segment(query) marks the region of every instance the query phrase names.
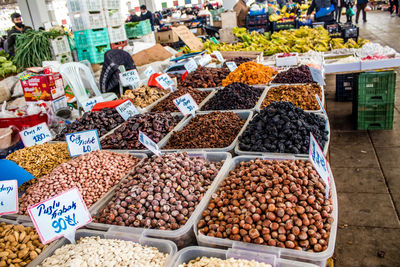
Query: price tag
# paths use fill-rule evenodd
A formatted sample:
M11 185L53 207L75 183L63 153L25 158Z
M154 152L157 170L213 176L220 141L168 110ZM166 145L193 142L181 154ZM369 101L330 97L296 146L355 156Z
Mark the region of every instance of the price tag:
M136 115L140 113L130 100L127 100L115 108L125 121L126 121L131 117Z
M70 156L73 157L101 149L100 143L97 130L96 129L74 133L68 134L66 136L66 140Z
M322 74L322 71L309 66L309 67L313 80L317 83L322 86L323 84L324 86L324 78Z
M232 61L233 62L226 62L227 67L229 68L230 72L233 72L237 67L236 63Z
M95 104L102 102L104 102L104 100L102 96L98 96L91 98L87 100L82 103L82 106L85 112L91 111Z
M34 145L37 144L42 144L52 140L51 134L47 125L45 122L44 122L32 127L31 127L19 132L19 134L23 142L25 147L29 147Z
M139 75L136 69L134 69L132 70L120 73L119 76L122 86L131 86L135 88L137 88L140 84L141 83Z
M191 114L194 116L196 110L200 109L199 108L197 104L194 99L193 99L189 93L186 94L173 100L174 103L183 114L185 116Z
M17 180L7 180L5 181L0 181L0 215L9 214L18 212L18 185Z
M186 69L189 73L196 70L197 68L197 64L193 58L192 58L184 65Z
M169 90L173 91L174 82L173 81L167 74L163 74L157 77L156 76L156 81L160 84L163 89L171 89Z
M54 197L34 205L28 208L28 212L37 231L42 243L46 244L54 240L63 236L68 237L72 235L74 236L74 232L79 228L91 222L92 219L79 191L76 187Z
M312 133L310 133L310 139L309 158L310 160L320 176L326 185L326 192L325 197L329 199L329 187L330 189L329 181L330 177L329 168L329 164L326 159L323 153L323 152L317 142Z
M205 66L211 62L212 60L211 56L208 54L205 55L199 59L199 65L204 66Z
M148 67L147 67L144 73L147 78L151 78L149 77L155 73L155 72L151 66L150 66Z
M217 68L217 67L216 63L211 63L209 64L205 67L213 68Z
M161 156L161 152L157 144L152 140L145 134L143 132L139 131L139 140L141 144L142 144L157 156Z
M223 62L225 61L222 55L219 51L214 51L213 54L217 57L218 61L222 63Z
M328 117L328 116L325 109L324 108L322 103L318 95L316 93L315 95L316 99L321 109L326 117Z

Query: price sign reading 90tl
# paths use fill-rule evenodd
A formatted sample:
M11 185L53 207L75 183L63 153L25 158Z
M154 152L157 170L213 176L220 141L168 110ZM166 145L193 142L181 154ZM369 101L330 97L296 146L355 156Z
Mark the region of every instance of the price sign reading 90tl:
M28 147L32 146L36 144L42 144L52 140L51 134L47 125L44 121L43 123L37 125L26 129L20 132L19 133L22 140L24 144L24 146Z
M309 154L309 158L313 165L324 182L326 186L325 190L326 190L325 198L329 198L329 191L330 187L329 183L330 175L329 168L329 164L326 159L323 153L323 152L317 142L312 133L310 133L310 143Z
M76 229L90 223L92 219L79 191L78 188L73 188L54 197L34 205L28 208L28 212L43 244L46 244L60 237L69 235L77 230Z

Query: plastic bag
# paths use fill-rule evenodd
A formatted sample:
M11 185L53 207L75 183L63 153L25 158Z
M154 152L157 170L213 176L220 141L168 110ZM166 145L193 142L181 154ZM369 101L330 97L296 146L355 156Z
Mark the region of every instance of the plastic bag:
M7 103L5 100L2 105L0 114L0 118L12 118L16 117L14 113L6 110L6 107Z

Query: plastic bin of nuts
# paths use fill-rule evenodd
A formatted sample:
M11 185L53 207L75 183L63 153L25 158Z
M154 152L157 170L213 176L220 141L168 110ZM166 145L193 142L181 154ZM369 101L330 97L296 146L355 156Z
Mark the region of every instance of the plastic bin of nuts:
M111 230L105 232L89 230L76 230L75 238L79 245L78 239L90 237L98 237L101 239L109 239L118 240L118 242L107 244L114 247L116 251L110 251L109 258L105 255L104 256L103 262L101 262L103 255L96 255L96 244L94 241L92 247L93 251L91 253L86 249L84 252L86 259L79 255L74 254L74 258L79 258L82 262L92 263L97 262L101 265L107 265L104 260L111 262L115 260L114 264L118 265L118 259L120 264L123 262L128 263L143 264L143 266L168 266L172 264L172 260L177 250L176 245L170 241L144 237L133 233L119 232ZM55 244L48 249L32 262L32 266L53 266L50 260L46 263L46 259L58 254L56 250L71 243L66 238L62 238ZM127 251L127 246L131 247L130 241L141 245L135 248L139 250ZM119 251L124 251L116 259L111 255L115 255ZM58 257L60 263L65 261L65 256L63 253L62 258ZM77 245L69 248L72 253ZM73 265L73 259L70 259L68 263ZM106 246L103 242L102 244L97 244L97 246ZM155 262L166 263L162 264L155 265ZM119 243L121 241L127 241L130 243ZM108 251L106 248L100 251ZM150 249L155 248L158 252ZM167 254L166 258L163 254Z
M224 161L224 163L221 167L209 186L207 191L204 192L203 196L196 206L196 202L193 207L194 209L191 216L187 218L185 224L174 230L168 230L152 229L148 227L144 228L139 226L139 227L124 226L95 222L90 223L86 227L91 229L102 230L104 231L110 228L118 230L124 229L123 231L138 233L143 232L144 236L171 240L176 243L179 247L184 247L194 243L195 242L195 238L193 230L194 220L199 215L206 205L206 199L210 198L209 194L212 190L220 181L224 175L231 159L231 154L227 153L220 153L212 152L198 151L191 153L187 153L189 157L200 157L206 160L214 163ZM101 204L96 207L97 211L95 211L94 221L98 220L97 218L101 216L103 209L114 203L114 195L118 193L121 196L117 188L112 195L102 199ZM132 208L140 204L142 199L151 201L157 199L156 194L150 198L142 195L141 193L137 192L138 195L132 200L128 199L134 204ZM184 184L186 180L180 179L181 185L176 189L180 192L183 187L188 186ZM178 211L172 209L165 214L178 218L174 212ZM157 201L157 203L151 203L151 207L161 205L163 200ZM178 198L173 197L166 202L175 203ZM143 213L143 220L148 218L146 214L150 214L146 207L146 213ZM162 193L166 193L165 189L173 188L173 185L169 186L165 186ZM186 209L181 207L181 211L178 215L184 214L183 210ZM158 228L162 222L156 220ZM168 161L172 164L177 164L176 162ZM135 177L138 177L140 173L136 173ZM154 157L153 163L158 158ZM168 195L174 192L170 191ZM183 201L181 206L184 206ZM150 167L152 165L146 164ZM161 213L163 210L159 209ZM156 213L159 211L152 211ZM128 181L134 180L133 178ZM165 198L168 199L166 194ZM188 196L193 195L193 193Z
M244 223L249 223L260 222L262 231L258 232L252 226L249 232L242 233L243 228L235 234L241 239L245 239L249 237L253 238L257 237L262 239L254 239L252 243L205 235L199 231L205 231L204 227L199 229L199 224L205 211L211 209L208 203L202 214L198 213L196 215L194 230L198 244L202 246L240 249L257 252L261 254L266 253L277 255L283 258L312 263L322 267L325 267L327 259L333 255L335 244L337 230L338 216L338 208L337 197L334 179L330 169L330 200L326 200L323 195L324 187L318 187L315 185L323 186L319 177L317 181L312 173L313 178L310 178L315 188L314 193L309 195L304 202L306 208L292 201L295 194L289 194L288 198L285 203L281 202L272 204L277 197L266 187L261 188L259 182L256 189L252 190L253 194L246 195L246 191L242 196L237 195L238 206L234 204L235 200L230 200L234 194L228 194L226 187L223 192L228 198L228 203L231 203L240 210L244 203L238 201L241 200L245 202L248 196L252 196L253 198L248 207L249 211L256 206L258 206L252 216L247 216ZM279 158L269 157L243 156L237 156L231 161L224 179L219 179L219 185L213 188L208 196L212 196L214 200L222 193L216 190L221 186L228 187L235 175L235 184L240 185L244 183L238 173L243 172L246 176L244 168L237 168L248 162L258 158L264 160L270 160L271 162L262 162L268 166L272 166L277 172L272 171L273 175L281 172L272 161L276 160L286 165L295 163L295 167L309 169L302 160L309 160L305 157L283 157ZM227 213L219 212L226 217L233 218L233 209L228 208ZM261 212L261 217L257 215L257 209L265 210L265 218ZM303 228L306 224L310 226L305 237ZM297 187L292 190L297 190L298 181L292 176L295 182L290 182ZM302 214L307 214L312 213L312 219L308 219L308 216L302 217ZM267 173L272 169L268 169L265 176L258 177L275 177ZM286 240L279 243L284 247L272 246L278 245L277 240ZM262 193L257 198L253 197L255 192ZM303 246L315 251L314 252L303 250ZM269 183L274 184L272 180L267 179L265 183ZM236 174L228 175L236 168ZM270 196L271 201L266 201L267 195ZM278 219L283 223L281 224L275 223ZM223 205L216 208L218 209L227 207ZM257 172L265 170L258 167ZM230 229L233 233L235 229L232 226ZM237 187L234 189L239 192L241 190ZM255 241L260 241L261 244L255 244ZM324 251L321 243L327 248ZM315 203L321 203L318 208ZM238 222L237 229L242 224ZM283 172L291 171L292 167L287 170ZM275 178L279 183L279 176ZM294 249L298 245L300 250ZM305 222L304 226L299 222ZM273 236L279 232L279 236ZM324 203L320 202L322 197ZM208 198L209 203L212 198ZM213 216L209 216L211 221ZM256 177L257 173L252 176ZM286 210L281 207L285 206ZM280 214L282 210L284 214ZM300 214L300 218L296 217ZM321 221L325 220L325 224ZM290 235L287 231L291 231Z
M225 250L221 249L206 247L195 246L191 246L183 249L176 253L174 257L172 267L178 267L182 264L186 264L193 260L204 257L209 258L215 258L225 260L229 258L249 261L249 266L255 266L250 261L255 261L259 263L270 264L271 267L317 267L316 265L309 263L302 262L298 262L291 260L280 258L279 255L273 254L264 254L256 253L244 250L236 249L229 249ZM225 267L234 266L238 266L237 264L233 265L226 263ZM191 267L190 265L187 267Z

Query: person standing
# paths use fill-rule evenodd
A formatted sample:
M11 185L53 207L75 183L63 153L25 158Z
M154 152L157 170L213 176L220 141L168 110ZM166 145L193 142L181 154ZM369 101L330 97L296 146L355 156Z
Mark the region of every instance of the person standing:
M136 11L133 9L131 9L128 11L130 15L129 16L126 21L127 22L139 22L140 20L140 18L136 15Z
M335 12L335 19L337 23L340 23L340 20L343 7L345 7L345 0L338 0L337 5Z
M141 21L148 19L150 20L152 31L154 31L154 18L153 14L149 11L147 9L146 5L141 5L140 8L141 11L140 20Z
M314 10L314 8L316 12L314 16L316 22L324 22L325 24L326 25L333 24L335 21L333 14L337 4L336 0L313 0L310 6L307 11L307 19L310 19L311 15L311 14Z
M390 12L391 16L396 16L394 15L399 14L399 0L390 0ZM395 14L393 14L393 10L395 6Z
M11 15L11 19L12 21L15 25L8 31L7 44L7 48L6 52L11 56L15 56L15 44L17 36L17 34L23 33L27 30L32 28L27 26L23 24L21 15L18 13L14 13L12 14Z
M238 0L238 2L234 5L233 9L236 13L237 21L237 26L240 27L245 27L246 25L246 17L250 9L247 5L246 2L246 0Z
M361 11L362 13L364 23L365 22L367 22L366 15L365 7L366 9L368 2L368 0L357 0L357 6L356 4L357 9L356 16L356 24L358 24L360 13Z
M355 14L353 10L354 3L353 0L345 0L346 12L346 17L347 19L346 23L348 23L352 24L352 18Z

